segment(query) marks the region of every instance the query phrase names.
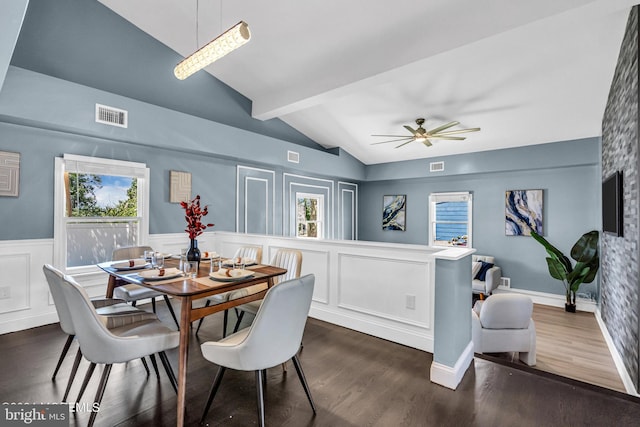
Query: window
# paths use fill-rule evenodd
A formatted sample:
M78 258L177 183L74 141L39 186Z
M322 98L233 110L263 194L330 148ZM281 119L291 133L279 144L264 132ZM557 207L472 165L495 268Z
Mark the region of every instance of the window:
M447 246L472 247L472 195L467 192L461 192L457 193L434 193L429 196L430 239L429 244L435 246Z
M323 217L324 196L315 194L296 193L296 236L304 238L313 238L318 239L323 237Z
M147 240L148 234L148 183L149 171L145 164L79 156L65 154L63 158L56 158L55 171L55 220L54 242L55 248L54 263L69 273L75 274L94 270L95 264L110 260L114 249L123 246L138 245Z

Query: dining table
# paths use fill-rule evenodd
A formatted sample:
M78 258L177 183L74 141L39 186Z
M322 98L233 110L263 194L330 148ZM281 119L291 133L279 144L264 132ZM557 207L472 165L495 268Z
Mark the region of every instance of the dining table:
M180 270L181 262L177 259L167 259L164 266L165 272L172 272L166 279L148 273L151 269L148 263L131 260L121 268L123 261L98 263L98 267L109 274L106 297L111 298L116 287L129 283L149 288L170 296L180 304L180 331L177 388L177 427L184 427L186 412L187 369L191 323L211 314L229 309L239 305L264 298L266 291L274 285L274 278L287 273L286 269L270 265L258 264L245 267L245 273L240 277L228 277L217 273L220 267L215 267L212 275L210 262L201 261L195 278L185 276ZM193 306L194 301L214 295L245 288L267 282L267 289L218 304L198 307Z

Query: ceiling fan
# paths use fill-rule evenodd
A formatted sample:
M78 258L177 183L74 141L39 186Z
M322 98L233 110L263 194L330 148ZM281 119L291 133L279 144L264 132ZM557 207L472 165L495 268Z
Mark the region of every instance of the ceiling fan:
M402 126L411 133L411 136L391 135L371 135L375 137L390 137L399 138L399 139L377 142L370 145L374 145L394 142L405 141L394 148L399 148L414 141L421 142L427 147L432 146L431 140L464 140L466 137L454 136L458 134L479 131L480 131L480 128L472 128L456 130L445 130L460 124L456 120L427 131L421 126L425 123L425 118L419 118L415 121L419 128L415 129L407 125Z

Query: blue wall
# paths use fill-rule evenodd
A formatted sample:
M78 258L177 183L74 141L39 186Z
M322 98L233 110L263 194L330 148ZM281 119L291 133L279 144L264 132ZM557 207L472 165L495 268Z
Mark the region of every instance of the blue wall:
M560 294L563 290L562 284L549 276L546 265L544 249L530 237L505 236L505 191L519 189L544 189L544 236L568 255L571 247L582 234L593 229L600 230L600 205L599 138L581 140L441 158L449 175L362 182L360 186L359 225L359 239L364 240L416 244L428 244L428 195L435 192L470 191L473 196L473 246L479 253L495 256L504 276L511 277L511 287ZM382 197L386 194L407 194L406 231L383 231L381 226L382 212ZM411 170L411 165L395 164L378 165L367 168L367 176L381 175L392 176L394 167L402 174L428 175L429 160L422 161L422 167ZM596 284L582 286L580 292L596 292ZM455 173L463 163L474 173ZM554 167L543 167L546 159Z

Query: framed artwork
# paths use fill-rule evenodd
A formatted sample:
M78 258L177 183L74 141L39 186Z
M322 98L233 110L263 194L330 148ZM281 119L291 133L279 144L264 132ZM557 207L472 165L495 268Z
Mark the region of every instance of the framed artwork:
M406 195L383 195L383 205L382 228L384 230L396 230L405 231L406 227L406 219L405 215L406 211Z
M170 173L170 203L179 203L182 201L187 201L191 200L191 173L185 172L175 171L171 170Z
M0 151L0 196L4 196L17 197L19 193L19 181L20 159L20 153Z
M542 235L543 231L543 190L508 190L505 194L505 234L508 236L530 236L532 228L537 233Z

